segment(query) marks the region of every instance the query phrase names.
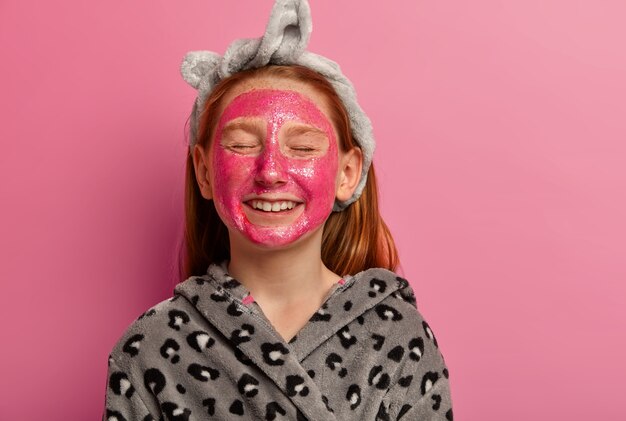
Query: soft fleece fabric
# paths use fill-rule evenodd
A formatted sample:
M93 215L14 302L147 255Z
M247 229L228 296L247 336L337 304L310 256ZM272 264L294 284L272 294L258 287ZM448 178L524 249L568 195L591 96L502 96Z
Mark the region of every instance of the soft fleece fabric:
M205 276L195 276L176 286L173 297L148 310L132 324L114 348L109 359L104 420L138 420L313 420L317 421L352 420L453 420L447 369L433 333L416 308L414 294L407 281L384 269L372 269L345 278L334 287L324 304L294 338L287 343L277 333L243 285L228 275L224 266L211 265Z

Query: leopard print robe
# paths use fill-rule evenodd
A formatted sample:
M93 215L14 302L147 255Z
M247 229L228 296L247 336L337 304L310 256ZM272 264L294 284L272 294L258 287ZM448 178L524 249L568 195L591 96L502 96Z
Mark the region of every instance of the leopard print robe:
M109 358L104 419L108 421L153 420L181 421L202 420L313 420L317 421L376 420L452 420L448 372L432 331L417 310L413 292L407 281L384 269L370 269L353 276L347 276L335 285L325 302L293 339L286 343L273 328L245 287L227 274L225 266L211 265L204 276L194 276L176 286L173 298L163 301L141 315L128 329L115 346Z

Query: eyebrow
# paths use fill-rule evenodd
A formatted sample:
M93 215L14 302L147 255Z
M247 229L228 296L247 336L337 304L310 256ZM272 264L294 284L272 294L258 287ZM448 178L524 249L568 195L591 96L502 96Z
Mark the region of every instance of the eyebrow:
M227 133L238 130L242 130L243 131L261 136L265 134L264 126L262 121L257 119L252 119L238 118L227 123L222 129L222 136Z
M289 137L307 134L320 135L327 137L326 132L316 127L308 125L298 125L294 126L291 126L287 128L285 132L285 136Z

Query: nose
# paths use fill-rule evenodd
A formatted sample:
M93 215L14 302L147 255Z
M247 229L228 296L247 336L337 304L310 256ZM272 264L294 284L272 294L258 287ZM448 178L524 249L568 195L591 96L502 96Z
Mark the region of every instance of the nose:
M267 144L262 153L257 157L256 168L255 181L260 184L267 187L284 184L287 180L286 166L284 160L284 158L277 145Z

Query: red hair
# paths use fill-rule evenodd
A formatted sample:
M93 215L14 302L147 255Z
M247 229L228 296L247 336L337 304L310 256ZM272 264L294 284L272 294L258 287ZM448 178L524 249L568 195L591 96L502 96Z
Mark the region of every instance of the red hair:
M341 276L352 274L374 267L381 267L394 271L398 265L398 256L394 241L379 212L377 186L373 163L368 170L366 184L359 199L340 212L333 212L324 225L322 241L322 261L333 272ZM194 275L204 275L210 263L219 263L230 258L230 247L227 228L218 216L212 200L203 199L197 183L192 155L193 146L190 146L186 164L185 197L185 228L179 263L180 281ZM260 68L239 72L221 81L208 97L198 123L196 142L207 150L218 121L221 100L225 93L243 81L263 77L285 78L305 83L326 97L337 133L340 149L347 151L358 145L353 137L346 109L332 86L323 76L308 68L300 66L266 66Z

